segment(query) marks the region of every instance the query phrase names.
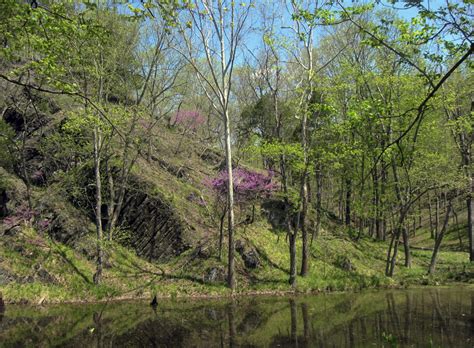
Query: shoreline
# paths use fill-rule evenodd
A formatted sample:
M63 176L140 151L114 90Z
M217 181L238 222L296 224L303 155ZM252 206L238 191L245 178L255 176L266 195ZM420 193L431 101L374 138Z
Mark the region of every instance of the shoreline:
M220 300L242 298L253 296L263 297L308 296L348 293L356 293L368 291L398 290L436 288L451 288L455 287L472 288L474 289L474 285L466 282L453 282L437 285L430 284L428 285L417 284L409 285L403 285L383 286L372 288L370 287L357 290L335 290L323 291L319 290L303 291L298 291L298 289L285 291L281 290L254 290L231 292L224 294L185 294L169 295L157 293L155 297L159 300L178 300L182 301L191 300L191 301ZM90 299L65 301L45 300L40 303L29 302L25 300L15 301L10 301L4 298L3 299L5 305L40 307L59 305L88 305L114 303L139 302L147 302L151 300L154 295L149 295L145 296L115 296L105 299Z

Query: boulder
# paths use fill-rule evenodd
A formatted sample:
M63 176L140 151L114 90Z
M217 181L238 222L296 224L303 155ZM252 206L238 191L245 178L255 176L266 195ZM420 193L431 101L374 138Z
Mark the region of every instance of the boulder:
M204 282L211 283L213 283L225 281L226 277L226 273L223 267L212 267L207 269L205 274L203 278Z
M255 250L251 250L247 252L245 252L241 255L244 262L246 268L251 269L255 269L260 266L260 261L257 253Z
M259 257L258 252L254 249L248 246L247 246L245 242L241 240L237 240L235 244L235 248L242 258L244 262L245 267L248 269L255 269L259 267L261 263Z

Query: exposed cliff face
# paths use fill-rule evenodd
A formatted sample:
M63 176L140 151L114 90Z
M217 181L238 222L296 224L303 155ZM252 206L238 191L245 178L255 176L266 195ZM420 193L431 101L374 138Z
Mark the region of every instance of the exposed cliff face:
M7 164L0 161L0 176L10 185L0 185L0 219L16 215L20 206L28 206L26 192L26 183L31 187L31 211L38 223L47 222L41 231L49 234L56 241L73 246L84 237L94 233L94 197L95 191L93 168L83 158L84 164L78 167L75 158L51 156L51 151L55 151L54 147L44 148L44 141L50 135L61 134L67 116L54 101L45 98L36 100L42 105L38 113L26 112L20 107L8 107L2 116L4 122L11 128L15 141L24 142L24 147L21 153L22 162L14 158ZM148 260L166 260L181 253L190 248L205 234L204 222L208 217L202 215L203 210L195 209L196 203L192 201L194 197L203 198L194 185L200 185L204 175L202 171L213 172L215 163L223 159L218 152L209 150L204 151L212 155L200 157L202 151L191 145L193 165L183 164L191 157L183 147L180 154L176 154L175 142L180 141L172 130L161 128L153 135L154 139L170 139L165 145L154 144L155 150L148 161L143 161L136 165L129 179L122 208L118 217L116 239L125 246L133 248L138 255ZM107 227L107 206L108 202L106 168L100 168L104 171L103 196L103 228ZM19 105L25 102L29 96L20 94ZM6 231L3 222L1 232Z
M186 239L190 226L183 220L179 211L161 194L148 182L140 182L138 178L133 177L133 183L126 193L124 202L118 222L118 227L123 232L118 232L118 241L126 246L135 249L138 255L149 260L165 260L178 255L191 247L191 240ZM34 207L30 213L36 216L37 224L47 221L44 231L48 233L53 239L64 244L73 245L94 230L92 211L84 211L67 200L56 191L60 191L56 184L45 189L36 189L34 193ZM25 209L26 200L24 186L20 180L0 167L0 175L3 181L7 183L0 188L0 218L2 219L23 214L18 209ZM16 227L2 223L2 234ZM104 229L108 220L104 219ZM20 215L18 219L22 219Z
M185 233L189 227L181 218L178 211L160 194L151 194L152 190L146 187L151 185L145 183L141 183L138 189L132 189L127 191L125 201L119 219L120 225L128 231L129 235L129 243L136 251L139 256L152 260L164 260L172 256L176 256L180 254L191 247L190 241L185 240Z

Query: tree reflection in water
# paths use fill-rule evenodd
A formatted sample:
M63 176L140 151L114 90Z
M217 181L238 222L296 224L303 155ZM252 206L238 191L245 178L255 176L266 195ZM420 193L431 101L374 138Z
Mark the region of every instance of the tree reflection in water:
M326 347L409 346L441 346L474 347L472 336L474 329L474 289L462 288L457 289L425 289L370 292L355 294L336 294L286 298L282 297L272 298L265 297L239 298L229 301L161 301L155 311L144 303L120 303L105 305L75 305L46 307L40 311L35 307L9 306L0 322L0 346L138 347L316 347Z

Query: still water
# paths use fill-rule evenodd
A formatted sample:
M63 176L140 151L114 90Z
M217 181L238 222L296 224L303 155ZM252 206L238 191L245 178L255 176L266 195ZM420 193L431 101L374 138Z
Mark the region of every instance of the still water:
M453 287L451 288L378 291L347 294L333 294L302 297L250 297L228 300L182 301L162 300L155 311L145 303L124 303L85 305L68 305L41 307L9 306L0 318L0 347L47 347L52 346L81 347L474 347L474 288Z

